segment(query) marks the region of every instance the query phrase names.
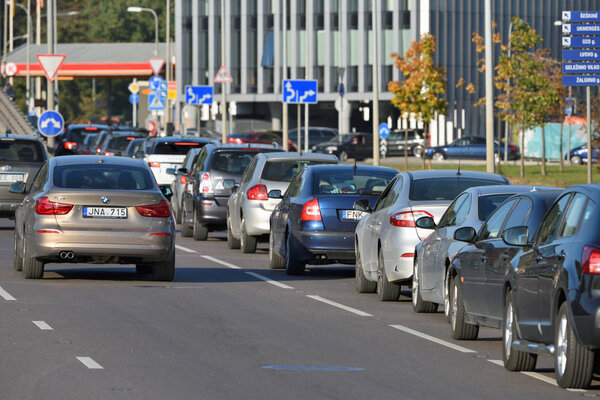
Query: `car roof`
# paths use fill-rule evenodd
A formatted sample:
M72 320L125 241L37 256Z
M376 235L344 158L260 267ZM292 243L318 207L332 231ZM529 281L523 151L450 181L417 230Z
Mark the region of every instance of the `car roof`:
M468 188L463 192L468 192L478 196L484 195L499 194L512 193L516 194L520 193L529 192L552 190L559 189L555 187L540 186L530 185L490 185L488 186L479 186Z
M202 143L209 143L213 141L213 139L201 138L193 136L167 136L163 137L156 137L155 140L157 142L179 142L184 141Z
M109 127L108 125L98 124L70 124L67 126L67 130L73 128L78 128L93 127L101 129L108 129Z
M298 152L274 152L272 153L260 153L260 157L264 157L268 160L296 159L317 160L325 160L338 161L338 158L334 155L318 153L305 153L301 154Z
M6 134L7 133L3 134L0 134L0 140L4 140L9 139L11 140L16 139L25 140L40 141L40 138L36 136L23 134L14 134L10 133Z
M86 164L93 164L100 163L112 165L134 166L139 167L146 164L140 159L135 159L127 157L108 156L88 155L69 155L67 156L57 156L50 159L56 166L63 165Z
M272 149L276 151L283 151L283 148L277 145L277 146L270 144L245 143L240 144L226 143L225 144L221 143L210 143L217 149L233 149L231 150L242 149L256 148L263 149ZM209 140L212 142L214 140Z
M413 179L441 178L448 177L456 177L459 171L455 170L416 170L418 171L413 171L405 172ZM460 177L467 178L479 178L483 179L496 180L502 182L508 182L506 178L502 175L489 173L485 172L461 170L460 173Z
M356 169L357 172L370 172L374 171L385 172L389 172L395 174L399 172L392 168L379 166L361 165L356 165L328 164L321 164L319 165L314 165L305 167L316 173L326 171L332 169L340 170L340 172L350 171L354 171Z

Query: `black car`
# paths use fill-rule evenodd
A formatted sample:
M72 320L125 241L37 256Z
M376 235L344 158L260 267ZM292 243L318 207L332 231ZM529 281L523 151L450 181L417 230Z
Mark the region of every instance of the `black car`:
M312 151L318 153L333 154L337 156L340 162L344 162L349 158L353 158L359 161L372 157L373 147L372 134L368 133L353 133L340 135L330 140L318 144L312 147Z
M124 157L138 158L142 158L146 155L143 150L145 141L148 139L144 138L136 138L128 143L128 145L124 153Z
M90 153L90 148L95 141L98 135L98 133L89 133L91 134L87 134L85 138L81 144L77 147L77 153L81 155L86 155Z
M338 136L338 132L336 129L325 127L308 127L308 148L311 148L316 145L320 143L334 139ZM297 147L298 141L297 133L297 129L289 129L289 138ZM305 128L300 129L302 142L301 140L302 150L305 146Z
M130 142L136 139L143 139L146 137L143 133L135 131L125 131L117 130L115 131L109 131L105 138L100 150L100 154L110 156L110 155L119 156L124 156L127 148Z
M181 233L183 237L193 236L194 240L206 240L210 231L226 229L227 215L227 202L232 192L232 188L225 188L222 182L226 179L233 179L238 184L246 168L254 156L259 152L280 152L284 150L277 145L243 144L222 144L210 143L204 146L192 170L188 180L189 190L182 192Z
M62 134L57 138L54 153L55 156L64 155L72 155L79 154L78 149L88 134L97 134L101 131L108 129L107 125L89 124L70 124Z
M403 157L405 146L409 155L420 157L424 148L425 135L423 129L412 129L405 133L403 130L392 131L386 140L387 144L387 149L386 156L398 155Z
M26 187L30 187L39 169L48 158L44 145L40 139L34 136L24 135L6 134L0 136L0 217L5 218L13 218L17 208L26 195L8 192L11 184L21 181L26 183Z

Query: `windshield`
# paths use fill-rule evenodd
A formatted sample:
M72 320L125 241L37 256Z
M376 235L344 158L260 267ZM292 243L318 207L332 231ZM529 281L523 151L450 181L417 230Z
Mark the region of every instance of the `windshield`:
M215 153L211 162L211 169L232 174L242 175L252 159L258 152L258 148L257 151L220 151Z
M125 150L131 141L132 141L136 138L133 136L116 136L112 138L108 144L108 148L114 150Z
M318 173L314 180L314 193L319 194L377 195L383 191L395 175L394 173L380 172L373 171L352 173L354 171L346 171L332 170L330 171L323 171Z
M186 155L188 151L192 148L199 148L203 147L205 143L192 142L188 141L175 142L171 141L165 141L161 142L157 142L154 149L154 154L167 154L182 155Z
M261 178L267 180L276 181L291 182L298 172L308 165L327 164L337 164L337 162L330 160L274 160L272 161L267 161L264 167Z
M410 188L409 199L415 201L451 201L460 193L470 187L477 186L502 185L507 183L500 181L476 178L465 178L458 176L452 176L440 178L426 178L413 180Z
M101 189L124 190L148 190L154 188L152 178L146 169L139 167L117 165L95 164L84 165L78 164L76 165L67 165L57 166L54 170L53 182L55 187L74 189Z
M483 195L479 197L478 204L478 217L480 221L485 221L498 206L505 200L509 197L515 193L506 193L508 194L503 194Z
M0 140L0 161L23 162L40 162L44 161L42 150L40 145L38 142L31 140Z

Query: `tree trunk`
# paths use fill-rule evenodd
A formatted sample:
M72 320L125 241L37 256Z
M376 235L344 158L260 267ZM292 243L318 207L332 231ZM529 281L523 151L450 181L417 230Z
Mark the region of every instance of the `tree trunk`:
M525 127L521 126L520 130L522 149L520 164L520 177L524 179L524 165L525 151L524 132L524 128Z
M541 172L542 176L546 176L546 155L545 148L546 150L545 141L545 125L542 125L541 130L542 128L542 159Z
M560 128L560 172L563 172L564 170L564 163L563 144L563 125L564 127L563 121L561 121Z
M408 119L407 122L405 129L405 136L404 155L404 163L405 169L407 172L408 168L408 154L407 145L408 127Z

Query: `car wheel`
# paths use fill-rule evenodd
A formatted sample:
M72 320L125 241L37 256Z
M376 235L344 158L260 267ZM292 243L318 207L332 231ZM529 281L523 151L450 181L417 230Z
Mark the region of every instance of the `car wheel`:
M155 281L173 281L175 272L175 251L173 250L170 258L162 262L154 263L152 266L152 279Z
M293 250L292 235L288 232L286 235L285 263L285 267L287 275L303 275L305 268L305 262L294 257Z
M503 360L505 368L510 371L534 371L537 359L537 355L521 351L513 347L513 343L518 339L518 334L516 328L516 321L514 309L514 303L512 291L509 291L506 297L503 322Z
M273 233L272 231L269 237L269 267L272 269L281 269L285 267L286 263L285 259L276 253L274 248L273 237Z
M136 272L141 275L152 273L153 269L151 265L147 264L136 264Z
M421 157L423 152L423 146L419 145L417 145L412 148L412 155L417 157Z
M240 246L243 253L255 253L257 245L257 237L249 235L246 230L245 221L246 220L242 219L241 229L240 242Z
M433 160L436 161L441 161L445 159L445 157L443 153L439 152L435 152L432 157Z
M401 287L394 283L388 281L387 276L385 272L384 262L382 250L379 248L378 257L378 275L377 288L376 288L379 300L382 301L394 301L398 300L400 293Z
M569 318L568 304L564 302L559 309L555 322L555 351L554 355L555 363L555 372L557 384L563 388L587 388L590 384L594 370L594 352L581 344L576 336Z
M436 312L439 304L423 300L420 294L420 287L418 277L418 263L416 262L413 269L412 286L411 290L412 292L412 301L413 309L415 313L432 313Z
M43 277L44 267L44 263L30 256L27 250L27 245L24 241L25 250L24 257L23 269L24 277L27 279L40 279Z
M15 230L14 241L14 261L13 263L15 272L16 271L22 271L23 267L23 250Z
M341 151L339 157L340 162L342 163L346 161L348 159L348 155L346 151Z
M446 272L444 283L443 291L444 305L444 313L446 321L446 322L450 323L451 318L451 314L450 310L451 310L449 290L449 285L452 279L450 275L450 270L449 268Z
M239 249L240 247L240 240L235 238L232 233L230 216L228 214L227 219L227 244L228 248L233 249Z
M181 225L181 236L184 237L191 237L193 233L193 229L192 226L188 225L186 222L185 218L188 213L187 212L186 208L185 203L184 203L181 214L182 214L181 219L182 220Z
M583 161L582 162L582 157L577 155L575 155L570 158L572 164L581 165Z
M193 239L197 241L203 241L207 240L208 234L208 228L201 224L197 221L196 211L194 211L193 226Z
M182 220L182 207L180 203L177 207L173 207L173 209L175 221L177 224L181 224ZM176 204L175 202L172 204Z
M377 289L377 283L367 279L364 273L362 265L362 261L360 257L360 253L358 247L358 243L356 243L355 248L355 261L356 259L355 268L355 281L356 289L358 293L375 293Z
M464 319L465 310L462 295L462 290L458 283L458 277L454 277L452 280L450 301L451 301L451 337L458 340L473 340L477 339L479 328L479 326L466 323Z

